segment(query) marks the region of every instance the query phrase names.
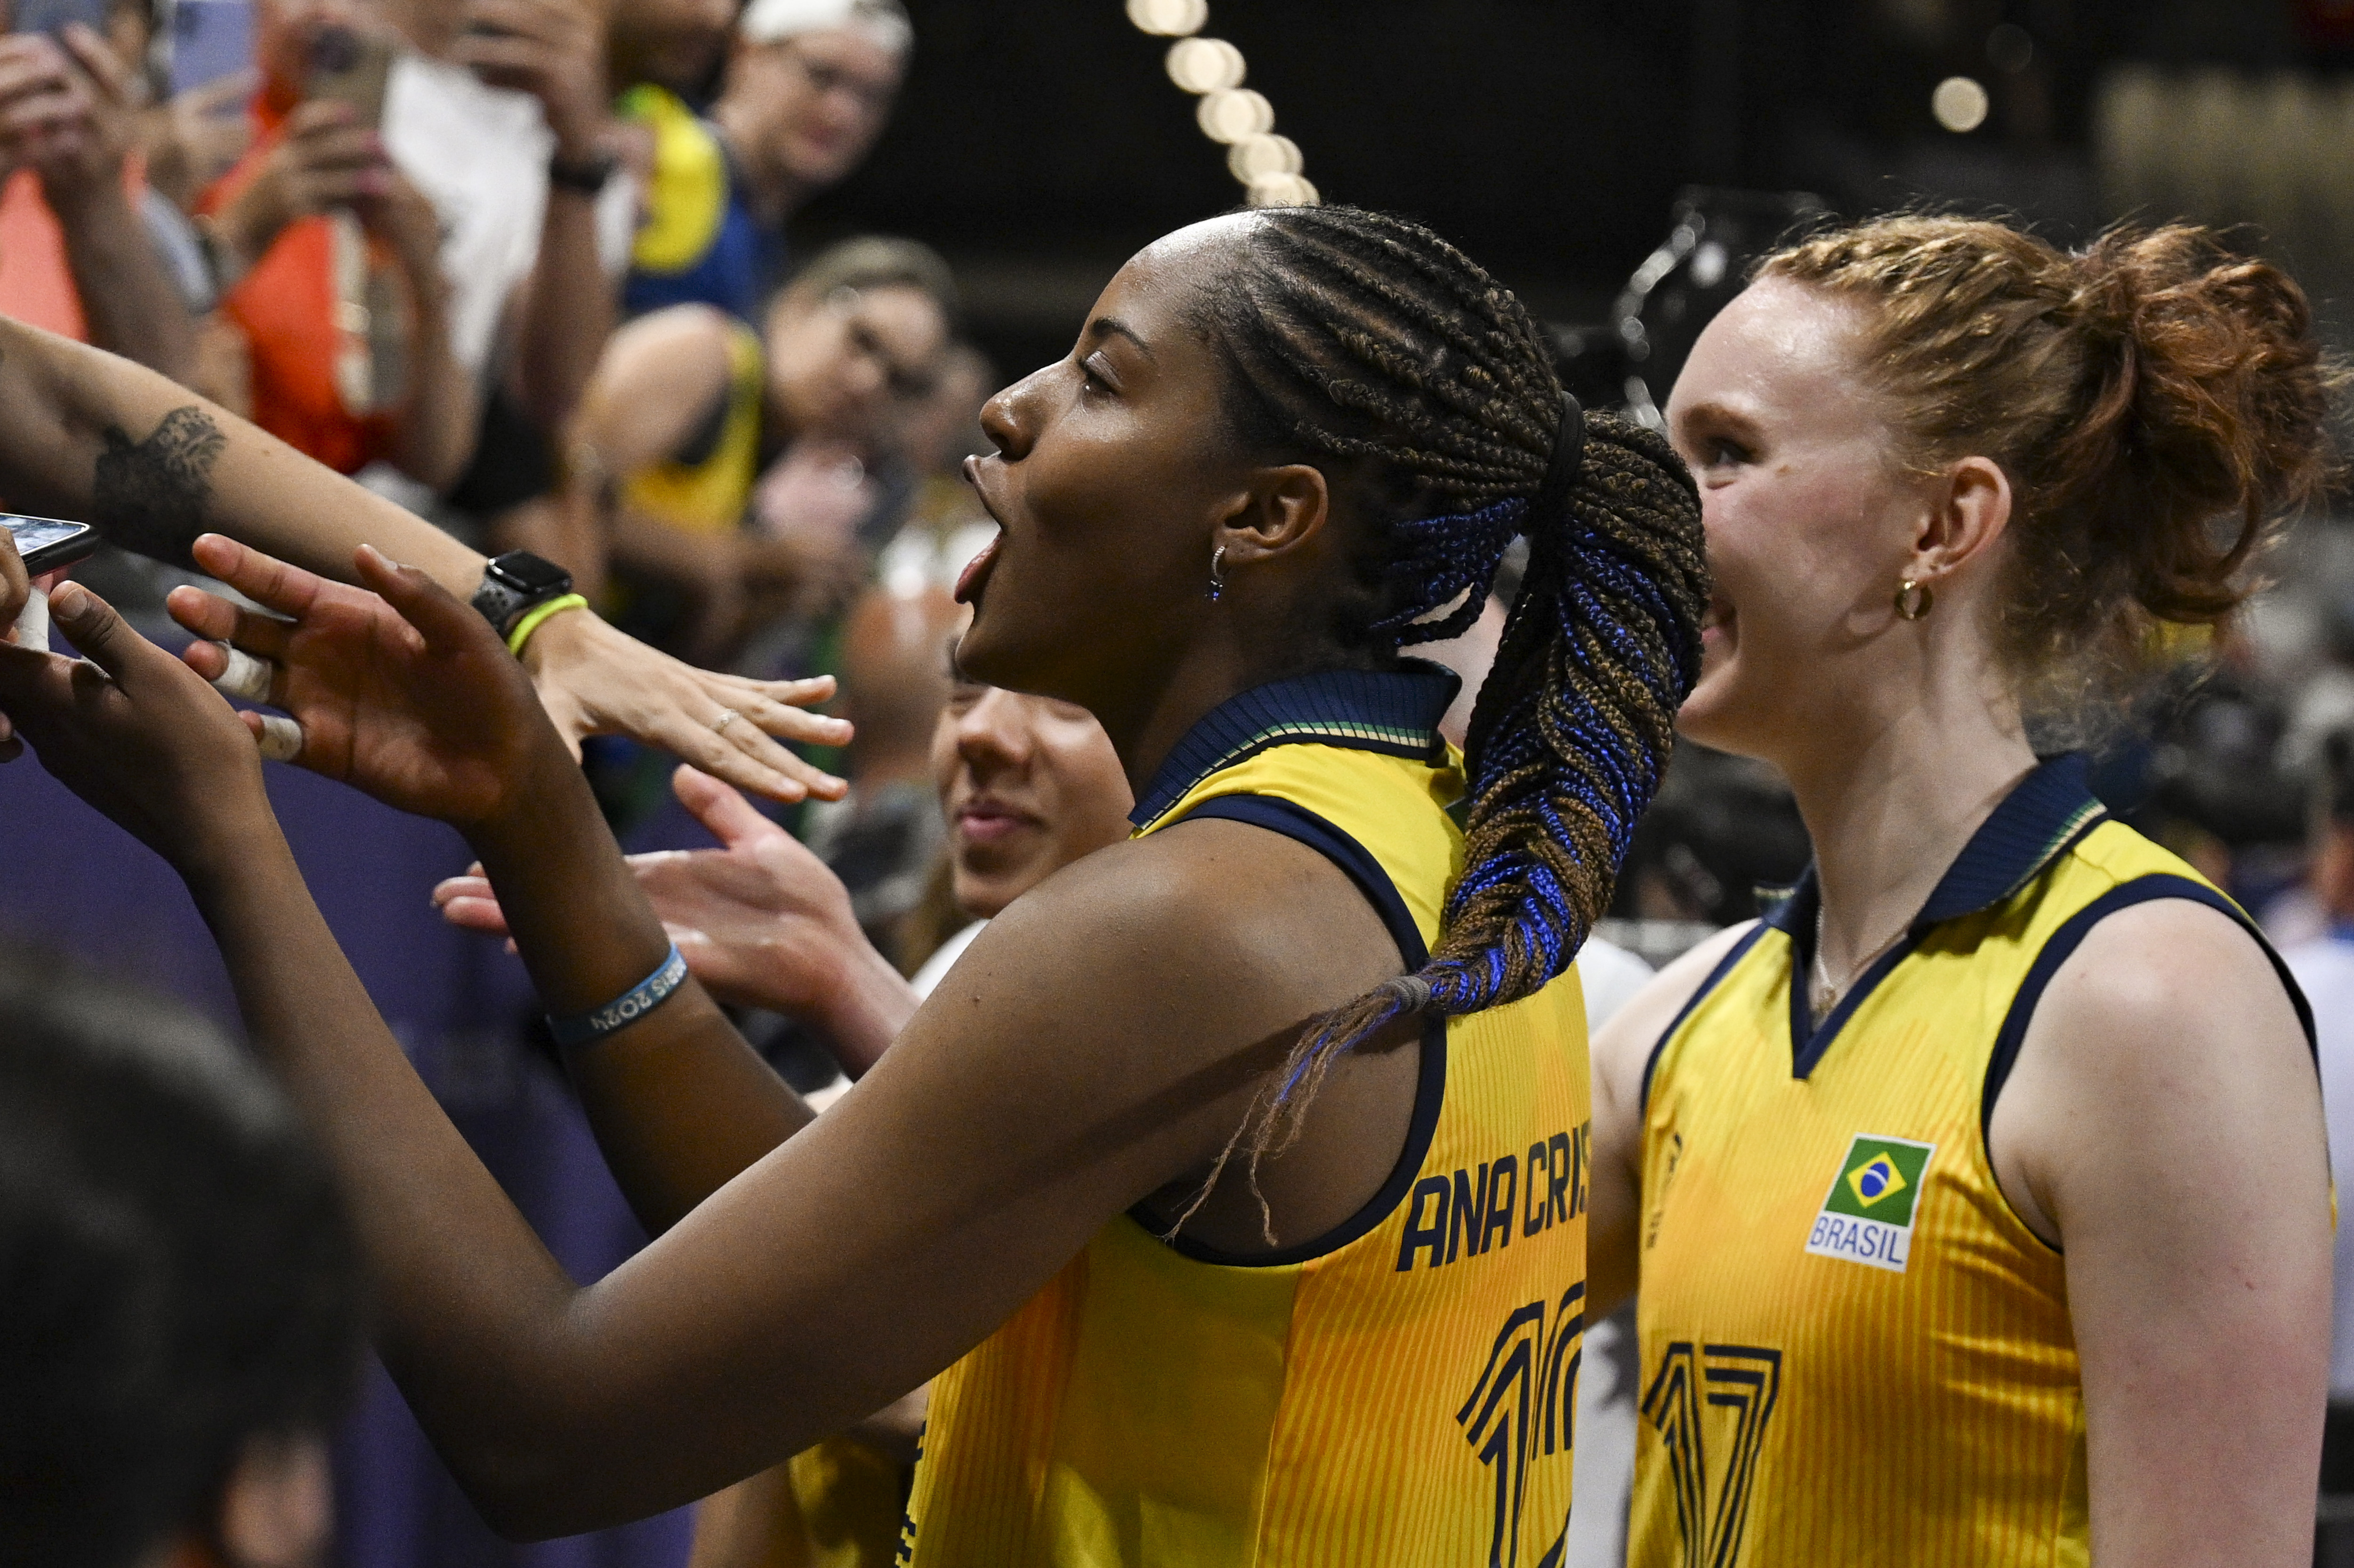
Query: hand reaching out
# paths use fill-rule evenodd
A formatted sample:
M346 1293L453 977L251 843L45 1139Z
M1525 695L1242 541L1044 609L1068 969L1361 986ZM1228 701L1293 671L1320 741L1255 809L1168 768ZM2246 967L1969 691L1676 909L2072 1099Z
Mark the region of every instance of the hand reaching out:
M216 535L198 538L193 551L197 565L275 614L249 611L194 588L175 588L167 604L174 618L201 639L184 654L190 668L208 681L223 675L229 661L222 641L270 662L269 701L302 726L301 752L292 759L327 777L347 781L398 809L440 818L462 828L495 818L548 768L573 766L523 673L482 618L414 568L398 567L367 546L355 557L363 588L333 583ZM258 736L263 720L249 713L245 722Z
M853 727L845 721L805 711L835 693L833 678L767 682L696 668L622 633L591 612L577 610L552 616L531 636L523 659L558 731L577 753L579 739L588 735L624 734L674 754L697 768L740 788L790 803L806 798L840 799L847 785L785 748L780 739L839 747L849 740Z
M146 641L99 598L75 583L61 584L51 600L57 624L86 657L80 659L0 645L0 704L16 733L31 742L46 769L187 875L239 853L257 831L274 833L255 744L226 700L181 661Z
M717 850L648 853L630 857L631 867L695 977L717 998L807 1019L836 1001L843 971L853 959L878 959L864 937L841 881L804 846L755 810L738 790L690 767L675 773L673 786L679 799L725 846ZM504 935L505 919L489 883L478 874L447 880L435 889L434 900L452 925Z

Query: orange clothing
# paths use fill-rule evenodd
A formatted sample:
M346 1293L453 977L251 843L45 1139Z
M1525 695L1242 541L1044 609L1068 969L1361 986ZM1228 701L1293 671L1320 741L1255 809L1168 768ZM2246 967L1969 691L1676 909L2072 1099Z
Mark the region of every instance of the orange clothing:
M251 418L257 425L323 464L347 474L390 455L397 439L398 421L387 412L354 413L338 386L338 360L354 351L355 334L338 316L334 262L334 219L320 215L289 223L265 254L223 299L220 312L245 337L250 355ZM210 215L221 209L254 178L281 136L290 105L276 105L264 94L252 106L257 134L244 156L198 199L197 211ZM366 241L370 272L395 270L390 250L371 236ZM359 347L366 347L366 328L356 333Z
M80 342L90 342L87 320L69 263L62 228L48 202L37 173L21 167L0 183L0 314ZM126 161L122 181L126 197L135 216L144 197L143 161L135 155Z
M87 322L67 260L61 227L48 204L37 172L20 167L0 187L0 314L80 341L88 342Z

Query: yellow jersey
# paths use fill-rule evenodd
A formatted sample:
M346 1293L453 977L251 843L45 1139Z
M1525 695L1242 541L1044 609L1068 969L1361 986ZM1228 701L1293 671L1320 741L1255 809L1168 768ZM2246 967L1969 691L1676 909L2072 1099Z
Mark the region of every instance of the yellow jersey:
M1535 1568L1558 1563L1570 1505L1572 1413L1582 1344L1589 1097L1583 1002L1574 970L1522 1001L1426 1029L1412 1128L1390 1179L1359 1213L1330 1234L1280 1252L1231 1257L1117 1218L1005 1325L937 1380L908 1519L904 1559L919 1568L1342 1568L1370 1564L1488 1563ZM1435 730L1458 682L1432 666L1393 673L1331 673L1263 686L1225 704L1188 734L1137 808L1140 834L1198 816L1239 819L1310 844L1346 871L1384 915L1409 971L1424 963L1463 843L1446 809L1463 790L1460 769Z
M1810 1017L1808 993L1819 899L1811 875L1729 952L1664 1034L1646 1071L1637 1319L1644 1374L1628 1563L1638 1568L1878 1564L1999 1568L2086 1563L2089 1554L2084 1404L2060 1253L2024 1225L1996 1183L1986 1143L1993 1109L2044 987L2098 919L2151 898L2206 903L2255 932L2243 912L2175 857L2103 812L2076 758L2060 758L2031 772L1973 836L1894 948L1872 964L1825 1020Z
M728 378L722 397L680 451L622 479L621 499L632 512L665 524L695 533L731 534L742 524L758 475L765 394L764 354L759 337L741 322L727 320Z

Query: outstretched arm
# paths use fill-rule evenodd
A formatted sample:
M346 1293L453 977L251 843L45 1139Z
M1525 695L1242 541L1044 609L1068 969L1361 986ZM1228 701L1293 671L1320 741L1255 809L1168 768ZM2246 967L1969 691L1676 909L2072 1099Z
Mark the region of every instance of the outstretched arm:
M196 536L211 529L334 579L350 581L355 549L367 543L422 570L462 601L479 586L485 559L430 524L347 481L152 371L0 317L0 495L18 509L86 519L124 549L186 565ZM772 736L837 745L848 726L796 707L831 694L832 683L762 683L692 669L618 632L589 611L557 614L534 633L524 654L544 705L569 743L589 734L627 733L754 791L790 800L811 791L838 797L843 786L783 749ZM721 722L730 709L750 723Z
M514 1534L561 1534L631 1519L706 1495L886 1404L986 1337L1116 1213L1216 1155L1300 1024L1393 968L1395 955L1353 888L1309 852L1268 851L1253 829L1206 823L1070 867L991 926L942 994L858 1087L596 1287L574 1289L541 1250L420 1086L325 935L268 816L248 737L219 697L75 588L58 608L93 665L0 647L0 702L52 770L175 863L225 944L260 1039L330 1140L376 1257L387 1319L385 1355L440 1450L491 1519ZM551 843L546 824L569 819L578 782L551 736L531 742L532 767L498 752L518 719L538 716L480 625L420 576L371 561L366 574L417 620L410 641L385 624L343 689L402 696L338 730L334 705L283 693L306 723L305 758L358 778L394 802L431 800L469 834L504 885L528 957L546 928L520 907L550 850L603 861L589 875L620 913L636 897L610 842ZM635 980L659 940L642 903L633 919L555 980L551 1006L579 1008ZM706 1003L692 987L590 1053L636 1053L648 1030L665 1030L664 1071L716 1080L714 1039L692 1015ZM1271 975L1253 960L1269 946L1306 941L1302 963ZM1252 976L1250 983L1201 986L1201 972ZM1352 1213L1373 1189L1331 1194Z
M664 964L671 945L613 842L585 779L535 709L520 673L485 622L423 578L363 546L360 573L385 596L355 591L209 536L196 549L200 560L283 619L242 609L193 588L175 591L170 608L190 630L270 661L272 703L295 715L303 732L300 762L327 776L360 784L396 807L445 817L469 836L510 906L518 946L544 1004L557 1017L584 1014L622 997ZM571 1053L575 1078L620 1185L647 1228L657 1233L789 1137L810 1115L697 987L690 985L612 1044ZM207 677L220 674L227 655L209 641L191 647L188 662ZM281 978L299 985L299 965Z

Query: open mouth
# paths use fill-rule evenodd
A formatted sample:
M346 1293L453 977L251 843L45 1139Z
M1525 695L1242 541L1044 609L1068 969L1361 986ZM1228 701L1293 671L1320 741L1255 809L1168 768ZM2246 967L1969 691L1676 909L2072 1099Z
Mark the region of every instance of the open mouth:
M1701 621L1701 633L1704 645L1720 642L1729 637L1737 619L1734 609L1722 594L1713 594Z
M1003 536L1002 532L962 568L953 591L955 601L965 604L977 604L980 592L991 568L994 564Z
M999 528L999 535L965 566L960 575L952 595L958 603L977 604L979 595L996 559L1004 538L1004 524L979 480L979 456L967 456L963 465L963 474L981 504Z

